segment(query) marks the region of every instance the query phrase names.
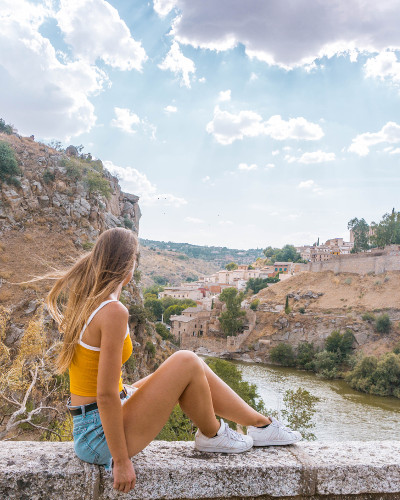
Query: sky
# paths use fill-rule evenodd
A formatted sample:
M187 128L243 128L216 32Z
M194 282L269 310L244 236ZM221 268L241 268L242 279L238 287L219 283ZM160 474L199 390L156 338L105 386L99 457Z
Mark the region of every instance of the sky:
M32 135L41 142L61 141L64 146L81 144L119 178L122 190L140 196L141 218L139 235L143 238L239 248L310 244L336 237L350 238L346 223L355 217L378 222L384 213L400 207L400 3L392 0L217 0L66 0L52 1L0 0L0 117L15 126L22 135Z

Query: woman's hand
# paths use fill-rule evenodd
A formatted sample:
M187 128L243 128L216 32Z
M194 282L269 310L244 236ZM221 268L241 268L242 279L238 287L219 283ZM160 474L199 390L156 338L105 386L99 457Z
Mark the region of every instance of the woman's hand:
M114 481L113 488L122 492L127 493L134 488L136 481L136 477L134 468L132 463L129 458L121 462L114 462L113 467L113 473Z

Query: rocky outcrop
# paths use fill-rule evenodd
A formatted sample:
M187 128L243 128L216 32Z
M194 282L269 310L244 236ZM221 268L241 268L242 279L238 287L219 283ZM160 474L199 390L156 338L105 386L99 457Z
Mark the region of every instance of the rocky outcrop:
M0 140L8 142L14 151L22 174L16 178L16 183L9 185L3 182L0 193L0 234L13 229L20 230L39 221L42 226L52 229L56 226L64 230L72 230L75 237L75 244L79 247L94 240L105 229L118 226L127 227L137 232L139 224L140 212L137 195L122 192L117 178L107 171L98 160L93 162L89 159L80 160L76 148L70 146L63 154L46 145L15 135L0 134ZM109 197L97 189L93 189L85 175L89 170L108 184ZM83 172L82 176L68 164L72 161L76 161L75 167Z
M166 499L263 499L284 498L288 500L347 500L400 499L400 441L368 442L301 442L291 446L279 447L254 448L243 454L218 454L197 452L192 443L155 441L133 458L137 478L136 487L123 498L147 500ZM70 499L107 500L122 498L121 494L114 489L111 474L105 471L103 466L92 465L81 461L75 456L72 443L38 442L0 442L0 497L10 500Z

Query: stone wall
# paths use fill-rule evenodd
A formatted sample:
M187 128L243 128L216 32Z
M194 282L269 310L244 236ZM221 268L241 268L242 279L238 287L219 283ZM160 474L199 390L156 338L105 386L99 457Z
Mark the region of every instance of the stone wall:
M381 274L390 271L395 271L400 270L400 245L391 245L381 249L375 249L371 252L335 256L330 260L323 262L310 262L305 266L305 270L314 272L331 271L335 273L349 272L350 273L365 274L370 273Z
M238 350L248 337L250 332L246 332L237 336L229 336L225 338L213 337L194 337L188 336L182 337L180 349L196 350L200 348L204 348L214 353L231 352Z
M112 477L103 467L84 463L75 456L72 443L36 442L20 442L0 442L0 498L10 500L107 500L122 498L147 500L164 499L272 499L301 500L400 499L400 441L364 442L301 442L291 446L254 448L243 454L227 454L205 453L196 451L192 442L172 442L154 441L133 459L137 480L135 487L129 494L118 493L113 488Z

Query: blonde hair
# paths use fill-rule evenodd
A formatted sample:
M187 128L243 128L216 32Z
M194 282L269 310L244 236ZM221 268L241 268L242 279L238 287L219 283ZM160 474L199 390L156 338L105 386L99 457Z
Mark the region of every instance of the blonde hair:
M69 270L56 273L58 279L47 295L45 301L51 315L57 323L59 330L63 335L63 343L56 362L56 369L58 373L65 373L72 361L81 330L91 314L127 277L137 260L138 252L138 240L136 235L130 230L118 227L106 230L100 235L91 251L80 258Z

